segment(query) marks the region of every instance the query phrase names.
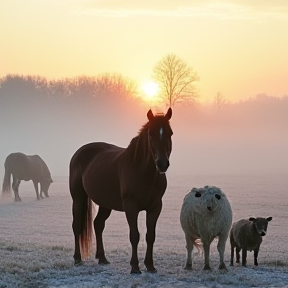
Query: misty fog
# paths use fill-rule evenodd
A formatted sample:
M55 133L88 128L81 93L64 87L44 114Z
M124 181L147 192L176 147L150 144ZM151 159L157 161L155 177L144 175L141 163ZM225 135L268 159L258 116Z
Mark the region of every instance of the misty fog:
M47 164L53 176L64 176L68 175L69 162L72 155L80 146L89 142L98 141L109 142L119 146L126 147L139 130L147 121L146 114L150 107L148 103L114 94L97 97L87 96L86 91L81 91L75 96L64 97L59 94L44 94L34 87L28 85L24 84L19 85L3 83L0 89L0 129L1 133L0 148L0 174L3 179L5 158L12 152L22 152L29 155L34 154L39 154ZM288 97L277 98L264 95L256 96L248 100L221 106L200 104L193 108L180 106L172 107L173 113L171 124L174 134L172 138L173 146L168 174L183 174L188 175L206 173L251 173L255 172L272 173L283 173L288 171ZM167 108L161 110L165 113Z

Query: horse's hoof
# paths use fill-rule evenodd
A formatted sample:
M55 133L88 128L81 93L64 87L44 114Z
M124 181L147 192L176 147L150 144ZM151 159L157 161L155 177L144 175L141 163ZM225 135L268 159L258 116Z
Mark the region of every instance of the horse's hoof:
M106 265L111 263L105 258L107 257L102 257L104 258L99 258L98 263L98 264L102 265Z
M141 272L139 268L140 267L134 268L132 267L130 274L141 274Z
M74 264L75 266L79 266L83 265L83 261L78 259L76 260L74 260Z
M22 201L21 198L16 198L15 201L17 202L21 202Z
M191 271L192 269L192 264L185 264L187 265L183 268L186 270L187 270Z
M147 266L147 272L152 273L157 273L157 269L156 271L155 267L150 267L148 268Z

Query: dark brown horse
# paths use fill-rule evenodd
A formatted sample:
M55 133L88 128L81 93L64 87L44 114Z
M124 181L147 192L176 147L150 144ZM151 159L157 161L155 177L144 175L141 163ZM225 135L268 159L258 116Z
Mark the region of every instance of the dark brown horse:
M26 155L22 153L18 152L16 153L12 153L7 156L4 165L5 169L5 173L2 188L2 192L10 192L10 186L11 188L10 180L12 175L13 179L12 186L15 196L15 201L21 201L21 198L19 196L19 187L21 180L27 181L32 180L36 193L37 200L43 197L42 193L44 193L47 198L48 196L48 190L50 185L53 181L49 170L47 165L39 155ZM38 185L40 182L40 196Z
M171 107L166 114L153 114L151 110L147 112L148 121L142 128L137 136L133 138L127 148L123 148L103 142L90 143L79 148L73 156L70 163L70 172L69 179L70 191L73 201L73 229L75 240L75 247L74 260L76 265L82 262L81 253L83 257L87 257L90 249L92 233L92 201L100 206L94 222L94 228L96 236L96 257L100 264L108 264L105 254L102 237L106 219L110 216L111 210L124 211L130 228L130 241L132 246L131 273L140 273L137 249L140 237L137 220L140 211L145 210L147 231L146 236L147 248L144 263L148 272L156 272L153 262L153 247L155 239L155 232L156 224L162 208L162 198L167 186L167 182L165 173L169 166L169 158L172 148L171 137L173 133L169 123L172 113Z

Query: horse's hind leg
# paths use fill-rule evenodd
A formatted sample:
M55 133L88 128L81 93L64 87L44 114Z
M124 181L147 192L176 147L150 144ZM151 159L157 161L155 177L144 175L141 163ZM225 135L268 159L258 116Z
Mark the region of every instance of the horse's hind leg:
M19 195L19 187L21 180L20 180L13 176L12 188L14 192L15 197L15 201L17 202L22 201Z
M80 238L82 222L81 223L81 218L83 206L81 202L73 200L72 209L73 219L72 226L74 235L75 245L75 249L73 259L74 257L74 263L75 265L83 263L82 262L82 261L80 249L80 241L79 243Z
M99 206L99 209L96 217L94 221L94 226L96 237L96 259L99 259L99 264L109 264L110 262L106 259L104 249L102 236L104 228L105 228L105 222L110 215L111 213L111 209L106 208Z

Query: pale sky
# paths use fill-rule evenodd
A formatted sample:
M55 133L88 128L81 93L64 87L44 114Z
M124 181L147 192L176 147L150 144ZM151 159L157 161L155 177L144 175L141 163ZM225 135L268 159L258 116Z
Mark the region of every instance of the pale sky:
M288 94L288 0L225 0L221 1L167 0L89 0L0 0L0 77L10 74L37 75L53 78L72 77L82 75L95 76L101 73L112 73L116 72L141 82L146 81L151 77L153 68L158 61L169 53L174 53L183 60L198 73L200 80L197 84L201 101L212 100L219 90L227 100L246 99L260 93L281 97Z

